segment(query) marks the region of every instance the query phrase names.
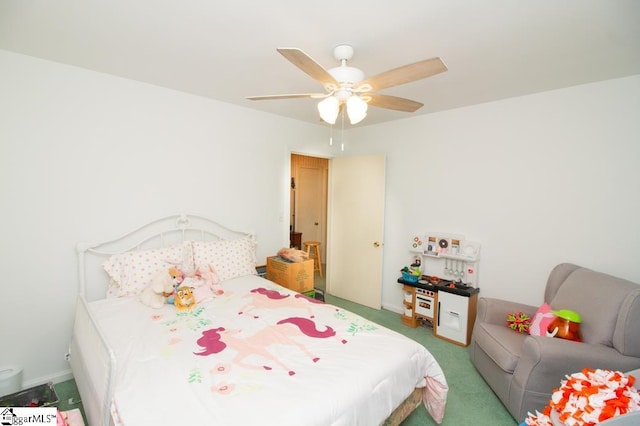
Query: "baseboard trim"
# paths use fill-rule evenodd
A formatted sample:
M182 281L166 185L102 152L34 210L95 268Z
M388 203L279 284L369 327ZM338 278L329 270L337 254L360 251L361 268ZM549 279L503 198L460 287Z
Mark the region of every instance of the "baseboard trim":
M397 306L398 305L393 305L383 304L382 307L384 309L395 313L402 314L404 311L403 307Z
M22 389L23 390L45 383L52 382L55 384L63 382L74 378L71 370L67 369L50 375L43 376L24 382Z

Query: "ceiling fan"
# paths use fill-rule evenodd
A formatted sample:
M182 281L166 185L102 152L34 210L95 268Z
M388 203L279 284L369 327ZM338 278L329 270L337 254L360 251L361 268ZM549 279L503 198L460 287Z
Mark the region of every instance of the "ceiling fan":
M439 57L429 59L395 68L366 79L364 77L364 72L357 68L348 66L347 62L353 57L354 51L353 47L349 45L337 45L334 50L334 57L340 62L340 66L327 70L300 49L294 48L277 48L278 52L304 72L322 84L327 93L310 93L252 96L246 98L252 100L268 100L302 98L322 99L318 104L318 110L321 117L326 123L334 124L342 108L346 105L347 113L352 124L358 123L365 117L368 105L400 111L413 112L422 107L422 103L399 97L377 93L380 90L426 78L442 72L447 71L447 67Z

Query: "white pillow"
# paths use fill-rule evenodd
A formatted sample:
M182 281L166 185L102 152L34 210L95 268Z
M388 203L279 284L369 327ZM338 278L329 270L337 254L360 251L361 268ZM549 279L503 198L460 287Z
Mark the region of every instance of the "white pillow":
M222 240L206 242L200 241L192 241L193 250L194 264L198 267L208 265L212 265L221 281L243 276L256 274L256 264L255 251L256 245L253 237L249 236L231 240Z
M157 273L163 270L167 270L171 267L179 267L184 273L191 273L194 269L193 256L191 242L186 242L175 245L156 249L138 251L134 251L113 255L103 263L103 267L110 277L110 284L106 297L120 297L138 294L148 286Z

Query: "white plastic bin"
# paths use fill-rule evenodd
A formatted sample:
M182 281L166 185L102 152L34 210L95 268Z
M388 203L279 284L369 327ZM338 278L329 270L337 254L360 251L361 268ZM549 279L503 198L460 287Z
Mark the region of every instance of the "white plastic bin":
M22 376L23 372L22 367L14 365L9 365L5 366L0 366L0 397L20 391L22 387Z

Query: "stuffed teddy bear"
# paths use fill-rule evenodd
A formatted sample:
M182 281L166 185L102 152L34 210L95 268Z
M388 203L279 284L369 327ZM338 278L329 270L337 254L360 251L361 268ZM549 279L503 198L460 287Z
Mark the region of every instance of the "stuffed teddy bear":
M141 292L139 299L142 303L153 308L157 309L161 308L166 303L168 298L172 296L178 286L183 281L184 276L180 270L174 267L159 272L154 277L149 285Z
M184 283L186 275L183 271L176 267L169 268L169 273L174 283L173 287L173 291L169 294L164 294L166 297L166 303L173 305L176 294L178 286Z

